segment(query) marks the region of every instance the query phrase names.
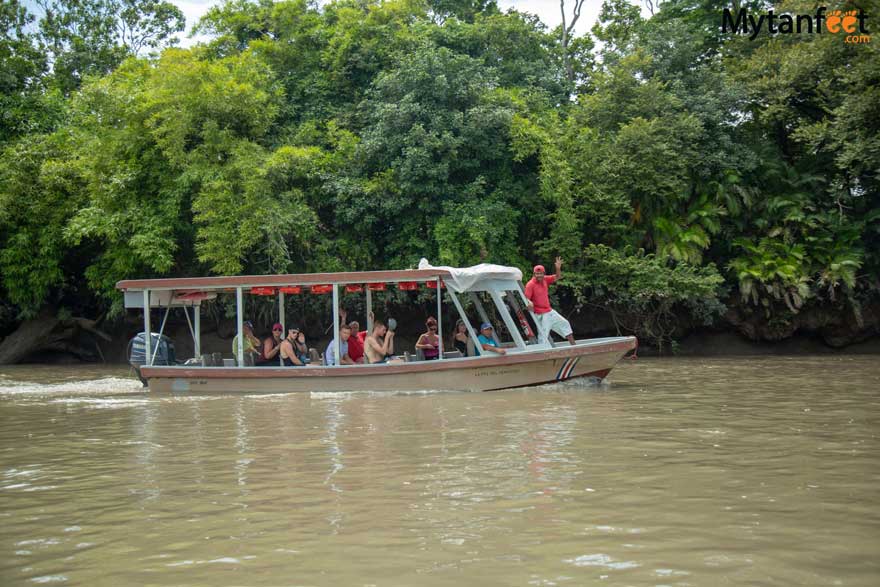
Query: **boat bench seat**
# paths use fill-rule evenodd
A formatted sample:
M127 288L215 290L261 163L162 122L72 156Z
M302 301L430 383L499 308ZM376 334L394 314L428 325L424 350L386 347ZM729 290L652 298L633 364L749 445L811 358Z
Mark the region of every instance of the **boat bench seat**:
M216 353L204 354L201 355L201 365L207 367L220 367L224 366L222 354L218 352L214 352Z

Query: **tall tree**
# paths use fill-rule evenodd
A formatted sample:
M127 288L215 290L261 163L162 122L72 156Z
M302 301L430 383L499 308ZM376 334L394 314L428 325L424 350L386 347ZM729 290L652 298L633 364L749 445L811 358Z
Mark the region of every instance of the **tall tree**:
M565 0L560 0L561 25L560 29L561 35L561 47L565 72L569 82L574 82L574 69L570 62L569 50L570 40L572 38L574 29L577 23L580 18L583 6L585 0L572 0L571 14L570 19L566 11Z
M55 86L65 93L70 93L81 85L85 76L108 74L127 57L136 55L145 49L157 49L175 44L177 39L172 35L185 29L185 18L181 10L170 2L157 0L36 0L43 13L39 21L40 29L53 71Z
M18 136L43 130L51 126L53 121L52 96L45 96L42 81L49 65L40 44L40 39L33 29L35 18L18 0L4 0L0 6L0 145Z

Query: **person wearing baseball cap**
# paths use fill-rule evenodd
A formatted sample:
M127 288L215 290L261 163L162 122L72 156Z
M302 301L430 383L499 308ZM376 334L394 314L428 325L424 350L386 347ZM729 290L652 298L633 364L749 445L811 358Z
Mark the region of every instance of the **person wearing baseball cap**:
M535 265L533 269L533 276L525 286L525 296L529 300L528 305L530 311L532 311L538 328L538 343L550 343L550 331L555 332L568 340L571 345L575 344L571 326L568 320L551 308L549 298L549 285L555 283L562 275L561 269L562 261L561 257L556 257L555 264L555 275L547 275L543 265Z
M506 350L502 348L499 348L498 344L492 335L493 328L491 324L487 322L483 322L480 327L480 333L477 337L480 347L481 350L502 355L506 355Z
M281 344L284 339L283 335L284 331L284 326L280 323L275 323L272 327L272 333L263 340L261 348L262 350L261 355L254 363L260 366L280 366L280 361L278 357L280 350Z
M243 330L244 334L243 347L245 355L249 353L257 357L260 355L261 344L258 338L254 335L252 322L248 320L243 323ZM238 334L232 339L232 352L233 356L237 356L238 348Z

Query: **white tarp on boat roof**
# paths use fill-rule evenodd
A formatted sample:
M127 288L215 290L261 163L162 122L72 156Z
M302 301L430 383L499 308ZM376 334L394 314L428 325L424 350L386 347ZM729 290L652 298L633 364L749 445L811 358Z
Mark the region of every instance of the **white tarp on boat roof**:
M469 291L480 283L489 280L513 280L517 282L522 282L522 272L518 268L485 263L465 268L459 268L444 266L433 266L423 257L419 264L418 269L422 270L439 269L450 272L450 277L443 278L446 285L456 292Z

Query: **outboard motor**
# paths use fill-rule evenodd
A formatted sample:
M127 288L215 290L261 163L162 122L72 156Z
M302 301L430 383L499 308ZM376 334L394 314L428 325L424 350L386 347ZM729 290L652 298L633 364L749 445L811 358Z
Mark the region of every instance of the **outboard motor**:
M169 337L155 333L151 333L151 352L154 356L152 364L155 366L166 366L175 364L175 350L174 345ZM131 339L128 345L128 360L130 364L135 370L139 378L145 387L147 383L140 373L140 367L149 362L146 356L146 337L144 332L140 332L135 337Z

